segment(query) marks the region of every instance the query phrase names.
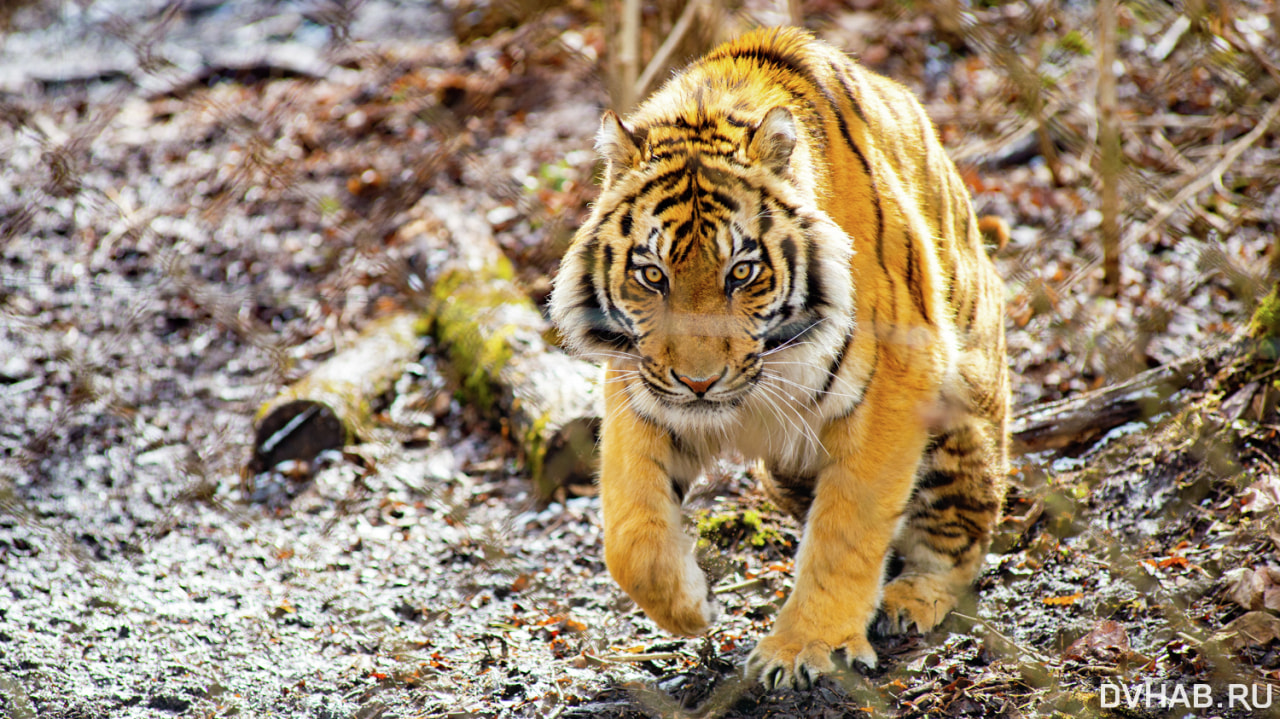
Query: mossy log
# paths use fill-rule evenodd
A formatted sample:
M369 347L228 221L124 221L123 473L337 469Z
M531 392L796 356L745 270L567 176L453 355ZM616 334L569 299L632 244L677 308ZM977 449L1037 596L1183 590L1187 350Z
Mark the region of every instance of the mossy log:
M590 482L594 474L595 443L603 406L598 367L565 355L555 344L550 324L515 281L513 267L497 245L488 222L475 211L443 198L427 197L413 211L417 218L400 228L400 243L420 254L429 294L427 315L432 319L432 334L446 350L466 397L484 413L501 418L522 449L523 458L538 495L546 499L564 485Z
M408 363L418 358L425 343L426 321L417 312L402 312L372 321L353 343L319 365L304 377L287 387L260 408L255 419L256 432L253 456L247 470L255 474L290 459L310 461L322 451L340 448L356 437L365 436L371 417L373 400L388 391Z

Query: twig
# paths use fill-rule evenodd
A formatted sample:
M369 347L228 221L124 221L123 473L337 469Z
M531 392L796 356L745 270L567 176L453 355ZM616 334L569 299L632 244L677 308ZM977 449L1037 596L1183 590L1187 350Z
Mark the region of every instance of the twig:
M1274 368L1261 373L1245 380L1245 384L1257 381L1277 373L1280 372L1280 365Z
M1044 664L1048 664L1051 661L1046 657L1033 649L1025 647L1006 636L996 629L987 621L979 617L970 616L953 610L952 615L981 624L985 629L1022 653Z
M1120 248L1126 248L1163 224L1188 200L1210 185L1220 181L1220 177L1238 158L1243 152L1259 140L1270 128L1280 114L1280 98L1271 104L1255 128L1232 144L1213 167L1206 171L1197 170L1187 173L1183 177L1195 176L1172 200L1164 204L1162 209L1140 226L1126 234ZM1066 292L1096 268L1100 260L1093 258L1083 264L1060 284L1059 291Z
M618 62L618 90L621 96L614 98L621 112L629 112L636 101L636 80L640 62L641 4L639 0L622 0L622 14L620 31Z
M671 55L682 40L692 25L694 18L702 4L702 0L689 0L671 31L655 53L645 68L639 79L635 84L634 97L639 98L645 96L656 74L667 67Z
M1116 298L1120 292L1121 253L1120 206L1118 181L1123 157L1116 120L1116 82L1114 69L1116 44L1116 0L1101 0L1097 8L1099 23L1099 76L1097 88L1097 103L1099 130L1098 174L1100 179L1101 231L1104 271L1103 293Z
M1220 176L1235 162L1242 153L1261 138L1280 114L1280 100L1273 102L1255 128L1231 145L1219 161L1206 173L1201 174L1186 186L1166 205L1166 209L1158 213L1126 236L1124 244L1128 245L1155 229L1166 221L1178 207L1207 187L1219 181Z
M910 701L922 695L933 691L940 687L940 681L935 680L912 687L905 690L899 695L899 699Z
M721 594L759 588L767 587L767 583L763 579L757 578L743 581L735 584L717 587L713 591L714 594Z
M629 654L595 655L585 651L582 655L590 661L612 664L622 664L679 659L685 659L687 656L677 653L649 653Z
M1180 631L1176 635L1183 640L1196 647L1203 645L1204 641L1184 632Z
M786 7L790 23L797 27L804 27L804 17L802 4L801 0L786 0Z

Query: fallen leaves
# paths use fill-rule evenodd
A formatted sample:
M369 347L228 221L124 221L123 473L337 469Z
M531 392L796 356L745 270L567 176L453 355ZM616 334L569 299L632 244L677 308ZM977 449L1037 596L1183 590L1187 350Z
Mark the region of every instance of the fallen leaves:
M1228 571L1223 578L1225 588L1234 602L1247 610L1269 610L1280 613L1280 567L1274 566L1252 568L1242 567Z
M1097 623L1091 631L1071 644L1064 653L1064 659L1082 662L1087 661L1097 661L1107 664L1112 664L1131 656L1131 648L1127 633L1123 625L1113 620L1104 620Z
M1236 651L1252 646L1264 646L1273 641L1280 640L1280 618L1263 611L1251 611L1231 622L1214 635L1213 639Z

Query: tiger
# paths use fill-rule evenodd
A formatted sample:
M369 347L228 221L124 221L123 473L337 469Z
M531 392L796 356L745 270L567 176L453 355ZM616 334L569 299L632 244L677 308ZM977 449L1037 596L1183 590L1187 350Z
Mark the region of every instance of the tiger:
M767 497L802 523L791 590L768 632L746 658L746 675L772 688L808 689L841 660L874 669L878 656L868 638L936 628L976 578L1001 513L1007 475L1009 390L1003 322L1004 288L986 249L966 186L920 103L907 88L868 69L800 28L754 30L717 48L677 73L626 118L605 110L595 142L602 161L600 195L569 243L553 282L548 311L567 348L604 365L598 475L606 566L614 579L657 626L680 636L705 632L719 612L681 515L684 495L714 457L730 451L757 462ZM887 566L896 555L902 570L886 583Z

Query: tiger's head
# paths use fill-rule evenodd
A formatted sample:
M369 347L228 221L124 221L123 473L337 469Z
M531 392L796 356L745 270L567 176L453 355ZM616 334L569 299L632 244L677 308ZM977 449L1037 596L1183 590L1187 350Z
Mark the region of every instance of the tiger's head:
M808 154L791 111L777 106L753 124L689 117L628 128L612 111L604 114L596 145L607 164L601 195L562 262L551 298L551 315L572 351L609 364L623 374L634 407L677 430L732 418L754 396L803 394L824 385L826 368L841 351L852 329L851 240L817 205L812 186Z

